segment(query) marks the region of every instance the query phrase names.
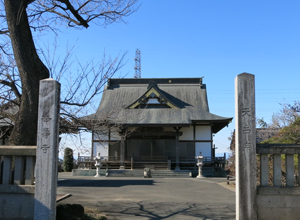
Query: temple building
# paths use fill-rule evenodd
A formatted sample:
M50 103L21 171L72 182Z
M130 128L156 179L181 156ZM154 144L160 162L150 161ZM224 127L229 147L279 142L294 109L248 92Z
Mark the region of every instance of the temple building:
M127 78L109 79L102 96L101 102L96 113L82 118L93 126L92 145L92 158L96 156L97 152L100 152L108 168L128 168L135 169L149 167L156 169L182 170L195 168L195 157L201 154L203 155L208 166L213 166L217 160L214 149L213 142L213 134L217 133L231 122L232 118L222 117L209 112L207 96L206 85L202 83L202 78L155 78L151 79L143 78L135 78L131 79Z

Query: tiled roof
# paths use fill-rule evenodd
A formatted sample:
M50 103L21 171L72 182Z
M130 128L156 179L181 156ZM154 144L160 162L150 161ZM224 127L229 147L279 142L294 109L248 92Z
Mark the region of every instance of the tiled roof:
M184 78L152 79L138 78L136 79L110 79L103 93L100 105L96 113L82 118L85 120L108 120L112 123L142 125L161 125L170 126L189 125L193 123L214 123L213 131L215 134L230 122L233 119L212 114L209 111L206 88L206 84L202 84L202 78ZM149 82L156 82L157 86L164 97L165 97L178 108L150 108L132 109L126 108L131 104L135 102L147 92Z

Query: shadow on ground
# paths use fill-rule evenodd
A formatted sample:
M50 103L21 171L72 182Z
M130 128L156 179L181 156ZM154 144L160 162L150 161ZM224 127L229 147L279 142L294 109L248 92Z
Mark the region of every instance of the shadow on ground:
M67 180L58 182L57 186L60 187L79 187L77 186L86 187L120 187L129 185L133 186L136 185L145 186L154 185L154 181L152 180L107 180L86 180L76 179L78 180L72 179L74 180Z
M195 219L204 220L216 220L235 219L235 208L232 206L223 206L220 204L205 204L189 203L185 204L169 203L148 203L143 201L135 203L127 202L126 205L118 202L113 202L113 209L111 208L112 204L108 204L105 202L101 202L99 201L97 206L101 207L101 211L109 213L109 216L117 217L119 219L128 219L133 220L137 219L144 220L159 220L170 219L191 220Z

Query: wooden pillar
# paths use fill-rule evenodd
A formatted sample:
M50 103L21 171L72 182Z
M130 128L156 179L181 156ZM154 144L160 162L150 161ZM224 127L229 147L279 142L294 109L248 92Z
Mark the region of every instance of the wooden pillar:
M180 170L179 161L179 137L180 136L176 135L176 165L175 170Z
M193 123L193 138L194 152L196 154L196 125L197 124ZM196 157L197 155L194 156Z
M213 152L214 151L213 146L213 131L212 127L213 129L213 124L210 124L211 132L210 131L211 137L211 160L213 160L215 156Z
M122 134L121 140L120 151L120 169L124 169L124 165L125 149L125 138Z
M167 160L167 169L170 170L171 170L171 160Z
M254 75L246 73L244 73L237 76L235 80L235 109L236 129L235 133L236 143L235 149L236 153L236 220L257 220L256 194L257 187L256 186L256 143L255 110L255 88Z
M150 139L150 158L152 161L153 157L153 139Z
M91 160L93 160L94 144L94 136L95 138L94 133L96 131L92 131L92 135L91 146Z
M56 200L57 178L58 147L59 143L59 116L60 94L60 85L56 80L51 79L40 80L39 104L38 113L38 131L37 140L36 163L36 179L35 192L34 215L34 220L56 220Z
M110 155L111 157L110 153L111 139L111 128L112 127L108 126L108 145L107 149L108 155L108 159L106 160L110 161Z

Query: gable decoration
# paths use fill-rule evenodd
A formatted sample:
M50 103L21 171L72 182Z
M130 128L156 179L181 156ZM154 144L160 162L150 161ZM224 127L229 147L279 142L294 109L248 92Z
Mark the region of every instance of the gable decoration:
M179 109L179 107L164 96L161 91L158 87L156 82L153 80L151 80L148 85L147 90L143 95L127 107L128 109L132 109L136 108L141 105L147 105L156 104L165 105L166 108ZM155 99L158 100L154 102L150 102Z

